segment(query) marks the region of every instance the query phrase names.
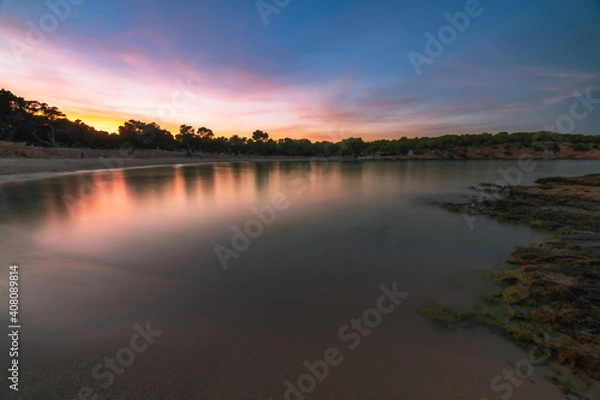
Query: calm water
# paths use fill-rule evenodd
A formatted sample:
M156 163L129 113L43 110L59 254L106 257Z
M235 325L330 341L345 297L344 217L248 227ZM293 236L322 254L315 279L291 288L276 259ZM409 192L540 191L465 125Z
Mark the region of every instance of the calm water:
M549 371L536 366L530 379L491 390L492 380L528 354L483 329L461 330L452 334L437 332L414 311L429 299L467 306L477 295L476 274L500 267L507 252L515 245L538 241L542 236L529 229L478 219L470 230L462 215L451 214L429 204L436 200L459 199L473 184L502 180L497 168L516 168L517 162L317 163L240 163L95 172L0 185L2 311L0 323L7 327L7 266L18 262L21 273L21 390L16 398L2 382L0 398L53 399L97 398L102 399L483 399L499 399L511 392L511 399L561 399L559 391L542 379ZM597 173L599 162L540 162L533 172L522 174L523 185L543 176ZM378 305L383 284L392 291L393 284L408 295L389 314L366 313L372 326L343 327ZM305 363L323 360L331 347L336 361L317 379L308 377ZM2 342L3 370L8 366L6 336ZM287 388L286 381L303 386L309 394ZM139 336L148 323L155 336ZM246 227L251 235L238 236ZM259 223L257 208L265 222Z

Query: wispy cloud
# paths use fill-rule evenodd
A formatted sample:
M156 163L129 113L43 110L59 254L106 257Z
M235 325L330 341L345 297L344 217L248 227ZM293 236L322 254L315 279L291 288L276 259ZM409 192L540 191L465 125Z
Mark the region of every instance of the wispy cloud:
M552 27L565 37L560 52L583 37L578 27L586 23L585 36L594 31L591 8L554 5L545 11L529 5L526 11L507 5L494 11L508 19L505 25L492 20L476 25L431 68L425 77L417 80L410 64L401 56L403 47L423 47L423 26L437 26L448 5L436 0L423 9L411 4L383 2L367 7L361 2L319 3L317 16L314 4L298 3L267 30L249 2L233 10L217 2L164 4L160 2L108 2L103 6L87 1L59 30L17 64L9 47L11 40L23 40L26 34L25 19L38 17L43 4L30 7L15 1L6 2L0 20L0 85L20 95L54 104L71 116L113 131L123 121L131 118L157 122L175 132L180 124L209 126L218 134L249 134L256 129L268 130L272 137L323 137L331 132L368 138L434 135L445 133L540 129L540 124L562 110L574 91L600 87L600 74L596 69L598 55L588 54L580 60L573 56L562 64L549 64L546 60L556 58L551 46L542 49L548 31L517 39L510 32ZM161 105L168 104L183 84L194 100L167 117L159 112ZM550 18L559 18L564 7L581 17L574 26L532 21L526 17L546 12ZM590 116L580 128L593 133L600 117Z

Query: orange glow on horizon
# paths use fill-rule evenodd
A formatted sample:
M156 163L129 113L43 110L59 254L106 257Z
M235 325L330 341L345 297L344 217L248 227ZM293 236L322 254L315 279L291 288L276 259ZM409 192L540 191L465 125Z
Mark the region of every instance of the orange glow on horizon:
M94 127L97 131L105 131L109 133L118 133L118 127L123 125L124 120L111 117L103 117L92 115L81 114L76 112L70 113L70 112L62 110L71 121L80 120L87 125Z
M118 134L118 128L131 119L149 123L153 121L176 136L182 124L198 127L205 126L213 130L216 136L230 137L235 134L248 139L255 130L264 130L275 140L286 138L337 141L352 136L370 140L383 137L409 136L396 134L399 125L407 131L421 134L423 118L417 114L409 118L392 115L375 124L367 117L367 126L348 117L357 111L357 107L340 104L336 96L342 91L352 87L348 80L314 87L296 83L276 84L268 76L232 68L213 70L195 70L180 62L162 65L154 58L127 47L100 47L97 51L101 59L120 60L115 66L108 66L94 58L82 58L79 46L83 46L87 41L75 43L58 37L27 56L27 62L19 66L9 50L0 48L0 86L27 100L37 100L57 107L72 120L78 119L100 131ZM0 34L8 41L19 38L23 34L16 25L0 25ZM344 131L344 127L357 127L355 132ZM229 88L223 88L218 82L229 82ZM56 65L66 66L57 70Z

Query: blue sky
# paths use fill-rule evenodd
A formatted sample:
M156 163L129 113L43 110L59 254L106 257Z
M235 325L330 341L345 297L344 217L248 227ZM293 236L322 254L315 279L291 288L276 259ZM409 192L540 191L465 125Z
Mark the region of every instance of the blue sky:
M124 121L132 118L157 122L173 131L181 124L210 127L219 134L248 136L256 129L266 130L274 137L306 137L325 140L358 135L366 139L507 131L535 131L559 124L558 130L592 134L600 133L600 102L576 109L586 117L570 117L576 91L600 100L600 0L552 1L480 0L478 16L469 17L469 25L442 44L444 52L421 66L418 75L408 56L411 51L426 56L426 31L439 40L438 31L450 22L443 15L463 12L477 1L301 0L284 1L264 0L280 12L269 14L267 26L253 0L156 1L4 0L0 4L0 85L26 98L41 100L58 106L72 118L79 118L102 129L113 131ZM31 25L41 29L45 20L47 30L41 43L32 43Z

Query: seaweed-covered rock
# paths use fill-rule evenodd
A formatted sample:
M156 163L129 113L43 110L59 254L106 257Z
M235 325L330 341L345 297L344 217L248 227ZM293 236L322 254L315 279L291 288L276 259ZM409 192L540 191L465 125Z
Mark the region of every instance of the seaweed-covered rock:
M450 211L464 213L470 215L482 215L506 222L524 223L540 229L551 230L579 230L600 231L600 174L569 178L546 178L538 180L539 185L527 186L507 186L500 188L487 184L483 184L478 187L479 195L471 199L466 203L440 203L440 205Z
M451 328L479 323L508 336L529 349L534 359L552 364L567 364L576 375L581 373L595 380L600 379L600 174L569 178L540 178L535 186L508 186L500 188L481 184L479 198L474 198L468 203L442 203L441 206L451 211L475 215L483 215L500 221L522 223L545 230L570 233L546 238L542 243L515 247L506 258L508 268L494 274L503 288L487 296L472 310L456 310L439 304L430 304L420 310L421 315L427 316L441 326ZM558 385L566 392L585 396L586 386L577 388L554 377Z

